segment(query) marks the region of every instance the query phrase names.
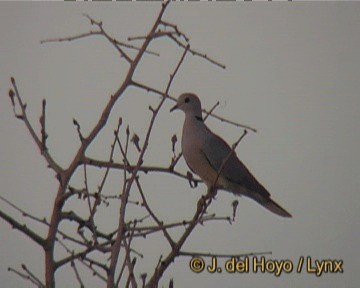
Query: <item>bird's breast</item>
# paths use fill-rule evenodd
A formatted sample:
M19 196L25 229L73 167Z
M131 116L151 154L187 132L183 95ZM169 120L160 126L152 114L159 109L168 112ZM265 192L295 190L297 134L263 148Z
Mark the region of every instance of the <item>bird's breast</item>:
M217 171L214 170L210 164L203 151L202 148L207 138L206 134L202 135L202 129L192 129L197 125L190 125L190 127L186 127L186 123L185 121L183 130L182 141L182 152L185 160L190 169L198 175L205 183L208 187L212 186L215 181L217 177ZM217 182L217 186L221 186L220 184L222 180L220 176Z

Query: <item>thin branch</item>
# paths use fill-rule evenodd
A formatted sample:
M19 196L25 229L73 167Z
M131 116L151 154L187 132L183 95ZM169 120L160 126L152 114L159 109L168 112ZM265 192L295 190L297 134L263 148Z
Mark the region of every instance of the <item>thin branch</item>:
M128 267L129 273L128 279L128 283L132 282L132 287L137 287L137 284L134 275L134 267L136 262L136 258L135 257L133 261L131 261L130 256L131 248L131 244L134 234L134 230L132 230L129 236L129 243L127 242L126 237L123 240L123 244L125 248L125 259L123 265L123 266L116 282L116 286L118 287L124 271L125 265ZM134 222L133 228L135 228L137 223L138 222ZM127 284L126 287L128 286Z
M190 223L185 230L185 231L180 238L175 244L175 245L171 251L164 260L161 261L161 265L157 265L155 271L150 279L146 285L147 288L151 288L154 287L165 271L168 267L174 260L179 254L181 248L195 227L199 224L199 220L205 212L208 207L212 202L207 200L212 199L213 195L212 189L208 188L208 191L206 195L201 196L197 203L197 208Z
M95 236L96 237L100 237L108 240L112 240L111 239L113 235L109 234L103 233L97 230L94 225L93 225L88 221L85 220L79 216L73 211L68 211L70 212L63 212L61 213L61 217L64 221L64 219L78 223L79 227L79 228L84 227L88 228Z
M176 25L166 22L162 21L161 25L162 24L166 26L173 26L174 30L175 31L165 31L159 30L154 33L154 37L158 38L161 37L168 37L174 41L180 47L185 49L189 44L189 40L187 36L183 33L179 31ZM197 56L204 59L217 66L223 69L226 69L226 66L215 60L214 60L206 54L197 51L190 48L190 45L189 48L189 52L193 55ZM147 36L137 36L133 37L128 37L128 41L141 40L146 39ZM180 41L176 36L179 36L184 38L187 43L185 44Z
M89 31L91 32L87 32L72 36L55 38L51 38L39 41L42 44L56 42L63 42L67 41L70 42L76 40L93 36L103 36L103 33L100 31ZM123 42L114 38L113 39L113 40L116 44L117 45L130 49L138 51L142 48ZM160 56L160 54L156 52L149 50L147 50L143 53L145 53L156 56Z
M16 117L24 121L24 122L34 141L38 147L41 153L46 160L48 164L57 174L61 174L63 170L55 161L52 157L47 150L43 150L43 144L42 142L37 135L28 119L27 115L26 110L27 105L23 102L19 92L18 89L17 85L14 78L12 76L11 80L15 93L10 93L15 96L18 101L21 110L21 114L15 114Z
M215 60L214 60L208 56L209 55L197 51L193 49L189 49L189 52L193 55L203 58L213 64L223 69L226 69L226 66ZM185 44L180 41L172 34L171 34L166 35L181 47L184 48L189 44Z
M81 265L82 264L90 270L92 271L93 275L97 276L98 278L102 280L106 283L107 282L107 278L104 276L93 267L92 268L92 264L89 264L85 262L86 259L83 260L85 261L80 261Z
M212 184L212 187L216 187L217 185L218 180L225 166L231 157L234 155L236 147L237 147L240 142L247 134L247 130L244 130L242 135L239 138L234 144L232 147L231 151L229 152L227 156L223 161L220 167L217 172L217 175L215 179Z
M84 138L81 132L81 127L77 120L74 118L73 119L73 123L75 127L76 125L76 127L80 141L81 142L85 141L84 140Z
M19 230L21 232L27 236L31 239L36 243L42 247L44 247L46 243L46 240L40 236L35 232L29 228L24 224L22 224L17 221L13 218L8 215L2 211L0 209L0 217L2 218L12 226L12 228Z
M45 219L41 219L32 215L20 208L15 205L0 195L0 199L22 214L23 217L27 217L37 222L47 226L50 227L50 223ZM57 231L58 235L59 234L65 239L82 246L85 245L85 244L78 240L66 234L59 229ZM98 235L107 239L112 236L107 236L107 235L98 231L97 230ZM67 216L66 211L62 216L67 219ZM43 239L45 242L46 244L46 239ZM25 226L21 224L20 224L18 225ZM77 221L76 217L74 217ZM71 218L70 215L69 218Z
M38 287L45 287L45 286L37 276L29 270L25 264L22 264L21 266L22 268L29 276L31 278L37 283Z
M138 47L134 45L131 45L131 44L120 41L114 38L113 40L117 45L121 46L138 51L140 51L141 48ZM150 50L146 50L143 52L151 55L158 56L159 58L160 54L158 53Z
M81 252L75 253L68 248L62 241L59 241L60 245L66 250L66 252L70 254L71 255L62 259L57 262L56 263L56 269L57 269L75 260L79 260L81 262L87 261L92 264L90 265L95 265L102 269L106 272L108 271L107 266L103 264L91 259L86 256L88 256L90 252L97 250L101 251L100 250L102 249L98 249L103 246L107 246L110 242L106 242L102 244L98 244L94 246L89 247L85 250Z
M120 46L121 45L117 45L117 42L111 37L109 35L103 28L102 22L100 22L96 21L87 14L83 14L84 16L90 20L91 24L95 25L99 28L102 35L114 46L116 50L120 53L121 57L124 57L126 61L127 61L130 65L133 61L124 51Z
M169 243L171 247L173 247L175 243L168 232L164 226L164 223L158 219L154 212L151 209L147 202L138 178L135 179L135 180L140 194L143 201L143 205L160 228L163 232L165 237Z
M208 111L205 112L206 114L203 120L203 121L207 121L206 120L218 106L220 103L218 100L215 105Z
M41 219L37 217L30 214L16 205L11 202L2 196L0 194L0 200L4 201L7 204L17 211L22 214L23 217L32 219L33 220L36 222L48 225L46 218Z
M150 234L156 233L157 232L162 231L161 227L157 226L149 226L145 227L140 227L136 228L140 231L133 235L135 236L133 237L144 237ZM231 223L231 221L230 217L226 216L227 217L217 217L213 214L212 213L211 217L201 216L198 221L198 223L203 225L205 222L212 221L225 221ZM167 224L163 224L163 227L166 229L181 227L190 225L192 222L192 220L184 220L184 221L173 223Z
M107 168L118 169L122 170L126 169L130 170L130 172L134 171L136 167L136 165L131 165L127 166L123 164L119 163L105 161L93 159L94 158L85 157L83 161L88 165L95 166L101 168ZM187 175L181 173L171 169L171 168L167 167L147 166L139 166L138 170L143 172L147 174L147 173L151 172L168 173L170 174L187 180L188 179ZM193 179L198 182L202 182L199 178Z
M42 148L41 155L43 151L47 149L46 142L48 136L46 132L46 126L45 128L46 120L46 101L47 100L43 99L42 104L42 114L40 118L41 132L41 136Z
M41 44L55 42L62 42L66 41L71 42L71 41L80 39L89 37L90 36L98 35L102 35L101 31L91 31L89 32L83 33L76 35L67 37L51 38L43 40L40 41Z
M43 285L39 285L42 283L39 283L29 275L21 272L11 267L8 267L8 271L11 272L12 272L18 276L33 283L37 287L41 288L45 288L45 286Z
M137 87L148 92L152 92L159 95L163 97L168 97L166 98L173 100L171 101L177 102L177 100L175 97L168 94L167 95L163 92L157 89L144 84L138 82L132 79L131 84L132 86ZM202 112L208 114L212 117L225 123L238 127L250 130L255 133L258 131L254 128L250 126L241 124L227 119L221 116L212 113L210 114L207 110L203 109L202 108Z
M96 246L93 246L89 247L83 251L77 253L73 253L73 251L68 250L67 252L71 253L71 255L56 262L56 269L57 269L65 265L70 262L74 261L76 259L83 258L91 252L95 250L96 248ZM65 247L64 244L63 247Z
M165 27L170 27L175 31L177 35L184 38L184 39L187 43L191 40L186 36L186 34L179 30L177 25L174 24L166 21L162 20L161 23Z
M84 288L85 286L83 282L76 266L74 261L71 261L71 266L74 271L76 278L77 279L79 283L81 288Z
M90 224L93 238L94 242L97 243L97 239L96 228L94 221L94 217L96 212L97 204L98 203L97 198L94 202L94 203L93 207L91 204L91 200L89 196L88 188L87 171L86 165L85 163L83 164L84 170L84 180L85 190L87 193L87 201L89 212L90 213L88 221Z
M119 215L119 220L117 234L114 245L112 249L110 262L109 271L107 282L108 287L114 286L114 275L117 263L124 231L125 214L128 196L133 182L136 176L137 172L143 161L144 154L147 148L150 135L154 122L157 113L153 113L145 140L135 168L132 174L132 176L126 184L127 188L122 195L123 197L120 208ZM164 12L170 1L162 3L162 8L152 28L144 42L141 49L135 58L130 67L129 72L127 79L129 83L137 65L142 57L144 52L152 39L152 36L156 30L162 17ZM160 109L165 99L164 97L158 106L158 109ZM97 133L93 136L95 137Z

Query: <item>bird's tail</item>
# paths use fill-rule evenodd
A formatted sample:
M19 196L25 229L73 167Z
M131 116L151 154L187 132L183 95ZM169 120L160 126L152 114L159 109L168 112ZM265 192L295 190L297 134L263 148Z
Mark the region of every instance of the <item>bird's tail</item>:
M285 217L292 217L292 215L283 208L269 197L270 198L264 199L261 201L257 201L259 200L255 199L257 202L270 211L280 216Z
M249 188L247 189L240 185L236 184L227 186L226 190L230 191L236 195L243 195L248 197L254 200L267 209L272 212L280 216L285 217L291 218L293 216L283 208L281 206L271 199L270 193L253 177L247 179L247 185Z

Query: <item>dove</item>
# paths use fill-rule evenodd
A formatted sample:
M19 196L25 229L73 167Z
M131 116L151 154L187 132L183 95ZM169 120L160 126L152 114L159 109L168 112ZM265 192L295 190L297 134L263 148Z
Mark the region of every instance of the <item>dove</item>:
M179 109L185 113L185 120L183 125L181 145L183 156L190 170L199 176L208 188L213 188L230 192L238 196L246 196L252 199L270 211L282 217L292 217L291 214L270 198L270 193L256 179L247 168L239 159L236 154L222 138L212 132L205 124L202 117L202 111L200 99L194 93L183 93L179 97L175 106L170 109L170 112Z

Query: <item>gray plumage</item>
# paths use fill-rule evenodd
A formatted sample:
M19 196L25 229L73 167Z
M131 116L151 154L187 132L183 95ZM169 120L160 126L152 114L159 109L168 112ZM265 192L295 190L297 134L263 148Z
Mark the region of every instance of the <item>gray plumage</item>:
M253 199L272 212L284 217L292 217L289 213L279 205L271 199L271 195L255 178L246 167L238 158L235 153L231 155L222 167L224 161L228 156L232 149L222 138L211 132L202 120L201 107L201 103L199 99L195 94L189 93L184 93L178 98L177 103L170 111L177 109L184 111L185 117L183 128L181 145L184 158L189 168L201 178L209 188L213 185L217 177L216 188L225 190L233 193L236 195L243 195ZM218 171L221 170L218 178Z

